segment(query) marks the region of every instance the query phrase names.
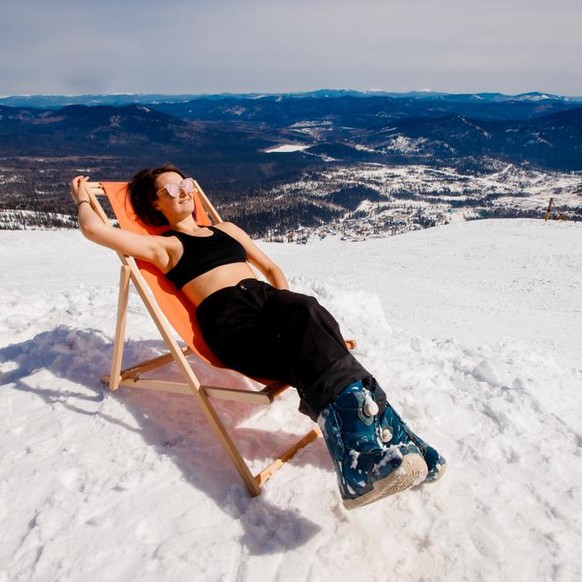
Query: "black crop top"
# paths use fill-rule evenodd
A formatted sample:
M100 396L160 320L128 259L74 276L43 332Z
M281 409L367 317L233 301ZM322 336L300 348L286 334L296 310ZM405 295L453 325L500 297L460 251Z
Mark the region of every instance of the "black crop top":
M176 265L164 275L180 289L192 280L216 267L228 264L246 261L247 257L244 247L235 239L218 228L207 227L214 233L210 236L195 236L171 230L164 232L161 236L176 236L182 243L184 251Z

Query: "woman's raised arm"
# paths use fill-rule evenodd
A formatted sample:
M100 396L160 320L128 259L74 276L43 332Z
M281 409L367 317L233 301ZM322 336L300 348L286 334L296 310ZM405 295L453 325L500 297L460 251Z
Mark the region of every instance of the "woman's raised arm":
M71 183L71 195L78 209L78 220L81 232L85 237L94 242L133 257L142 259L154 264L163 271L167 270L170 261L167 246L163 237L144 235L118 229L106 224L102 220L92 209L87 185L88 177L84 176L76 176Z

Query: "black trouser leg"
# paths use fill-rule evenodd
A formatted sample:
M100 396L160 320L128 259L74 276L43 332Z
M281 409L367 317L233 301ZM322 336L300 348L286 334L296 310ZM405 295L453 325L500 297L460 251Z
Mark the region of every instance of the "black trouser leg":
M300 410L315 420L320 412L350 383L370 375L349 352L346 347L338 325L333 316L312 297L284 290L278 290L261 282L250 280L241 282L234 290L201 305L197 313L206 340L218 358L226 365L251 376L268 378L285 382L296 387L301 397Z

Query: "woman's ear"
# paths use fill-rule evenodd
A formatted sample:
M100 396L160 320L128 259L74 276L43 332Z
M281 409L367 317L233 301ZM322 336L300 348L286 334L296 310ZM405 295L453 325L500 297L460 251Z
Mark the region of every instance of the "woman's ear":
M154 201L152 205L154 209L160 211L159 204L157 200L155 201Z

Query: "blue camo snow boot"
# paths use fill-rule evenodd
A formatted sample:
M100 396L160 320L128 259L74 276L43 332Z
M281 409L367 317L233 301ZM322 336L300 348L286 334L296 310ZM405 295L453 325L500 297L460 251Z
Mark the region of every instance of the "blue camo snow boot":
M411 430L406 423L387 401L385 393L374 378L366 378L363 382L365 387L373 393L380 410L381 439L388 446L396 446L403 447L406 451L411 441L420 451L428 468L428 473L424 482L433 482L441 478L446 470L446 459L439 454L437 450L430 446Z
M409 442L407 446L386 444L382 440L378 413L379 409L372 392L364 387L360 380L351 384L339 394L329 406L321 412L318 421L336 470L341 495L346 509L351 509L365 505L384 497L400 492L424 481L427 474L427 467L416 445Z

